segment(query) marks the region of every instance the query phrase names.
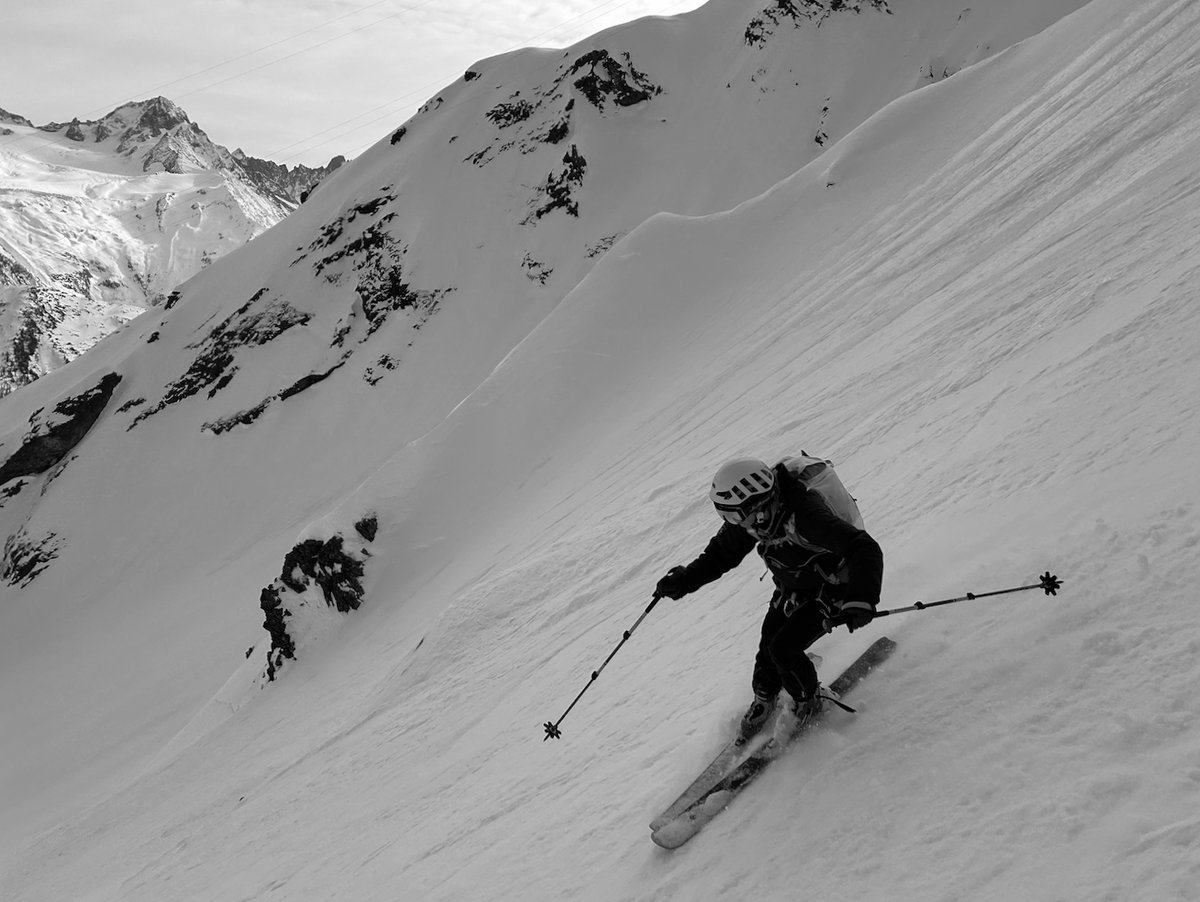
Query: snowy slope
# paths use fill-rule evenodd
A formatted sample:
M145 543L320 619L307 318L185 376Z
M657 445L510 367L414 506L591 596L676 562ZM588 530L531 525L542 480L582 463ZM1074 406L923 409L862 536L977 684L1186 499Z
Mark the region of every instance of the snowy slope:
M295 208L297 200L284 192L296 172L231 153L215 143L173 103L162 97L124 105L99 120L35 127L27 120L9 114L0 128L0 392L7 393L64 364L153 305L162 302L175 287L218 258L266 230ZM325 173L308 171L314 181Z
M60 554L34 582L4 598L0 708L18 732L5 735L5 837L63 822L4 858L0 891L15 898L626 899L811 898L910 899L1186 899L1195 885L1197 636L1188 589L1195 581L1197 320L1188 294L1195 279L1198 11L1186 3L1097 1L1017 48L891 104L760 197L724 214L654 216L635 228L525 330L499 315L469 331L470 315L388 318L374 333L363 307L314 304L303 267L276 268L291 249L306 268L361 236L387 143L327 182L299 215L203 274L144 333L114 337L71 367L5 402L6 454L33 411L119 367L121 416L106 415L48 487L40 476L1 512L32 538L55 532ZM742 708L764 591L750 565L683 602L660 605L563 726L564 740L543 744L539 723L557 716L640 611L662 570L695 554L716 524L703 496L713 466L732 452L784 453L802 446L834 457L887 553L886 604L1023 582L1049 566L1069 581L1060 599L1021 596L899 618L820 644L831 672L885 630L902 652L859 691L862 715L836 720L681 853L667 857L648 844L643 826L715 748ZM227 660L260 635L253 603L297 538L347 536L370 513L380 528L366 543L363 608L333 621L264 689L261 646L241 668ZM348 361L316 387L266 407L248 427L200 431L345 354L312 336L347 325ZM128 426L187 384L188 360L218 361L231 333L247 340L240 371L209 400L198 391ZM382 399L360 387L379 342L410 349ZM349 237L314 247L313 223L341 222ZM360 295L362 270L328 290Z

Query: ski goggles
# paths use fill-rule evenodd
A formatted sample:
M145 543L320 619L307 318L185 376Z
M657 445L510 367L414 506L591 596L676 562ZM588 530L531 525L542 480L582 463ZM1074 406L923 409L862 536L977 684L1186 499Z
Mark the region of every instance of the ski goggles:
M774 499L770 493L750 507L734 508L717 507L718 512L725 521L733 525L748 528L765 525L771 518Z

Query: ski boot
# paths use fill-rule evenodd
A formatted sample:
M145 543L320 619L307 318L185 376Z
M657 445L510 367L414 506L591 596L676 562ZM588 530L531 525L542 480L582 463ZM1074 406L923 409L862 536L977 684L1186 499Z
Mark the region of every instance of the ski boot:
M824 709L826 701L838 702L836 694L818 684L810 694L792 700L791 711L794 718L794 725L793 730L799 730L818 717Z
M743 717L739 728L738 743L743 745L764 729L770 722L777 708L777 696L767 696L756 693L753 701Z

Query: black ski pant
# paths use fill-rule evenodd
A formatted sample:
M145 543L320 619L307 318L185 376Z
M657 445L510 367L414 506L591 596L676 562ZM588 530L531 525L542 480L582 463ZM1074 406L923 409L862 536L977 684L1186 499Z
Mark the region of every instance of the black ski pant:
M769 607L762 624L761 637L753 671L752 686L756 694L773 697L783 688L795 699L811 695L818 688L818 678L815 666L805 653L807 649L826 633L824 622L826 615L822 605L815 599L801 605L787 617L781 604Z

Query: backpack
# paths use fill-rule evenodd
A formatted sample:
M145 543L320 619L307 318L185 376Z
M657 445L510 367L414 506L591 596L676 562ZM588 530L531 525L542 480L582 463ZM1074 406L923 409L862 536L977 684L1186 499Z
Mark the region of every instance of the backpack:
M809 489L819 493L836 516L859 529L864 529L864 522L855 500L850 494L835 471L831 461L809 456L802 450L799 456L785 458L780 462L790 474Z

